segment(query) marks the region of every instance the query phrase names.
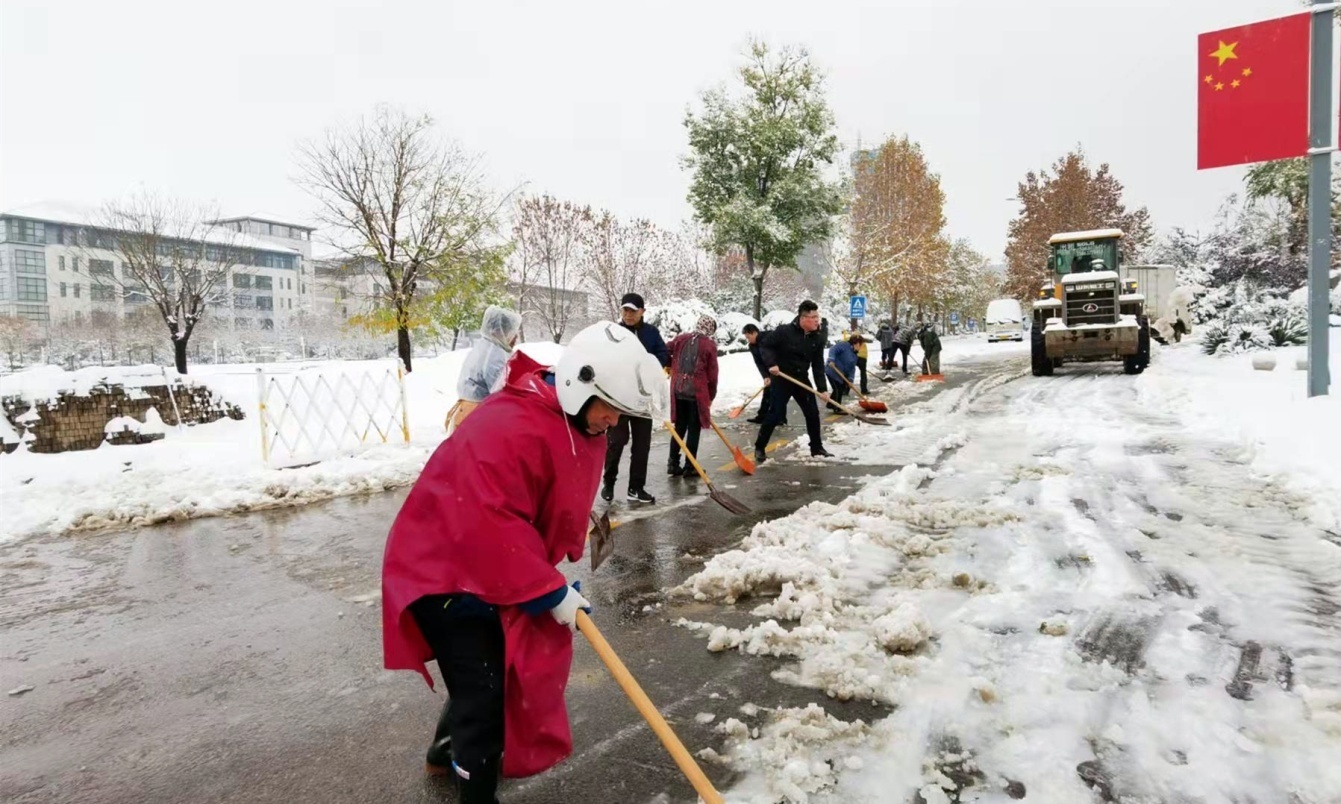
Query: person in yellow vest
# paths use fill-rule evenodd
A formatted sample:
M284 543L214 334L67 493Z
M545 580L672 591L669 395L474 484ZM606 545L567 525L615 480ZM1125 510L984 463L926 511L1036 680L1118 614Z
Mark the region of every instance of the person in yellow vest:
M857 361L857 366L860 377L859 387L863 395L869 395L867 364L868 351L867 340L863 337L860 343L856 345ZM850 331L843 331L841 340L850 341L853 335L862 335L859 327Z

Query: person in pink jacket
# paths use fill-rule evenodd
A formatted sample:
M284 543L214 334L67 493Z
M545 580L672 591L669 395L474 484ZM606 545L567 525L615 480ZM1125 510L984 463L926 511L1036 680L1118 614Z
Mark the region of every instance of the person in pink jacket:
M539 773L570 755L573 746L563 697L572 659L572 630L577 611L591 605L556 567L562 560L580 560L606 451L605 431L625 415L661 420L668 394L662 367L628 330L606 321L580 331L551 370L519 354L509 362L505 388L489 396L433 454L409 494L388 535L382 575L384 660L386 668L416 670L433 686L425 663L435 659L449 694L427 756L428 774L456 774L463 804L495 804L500 774L514 777Z
M717 345L714 337L718 325L711 316L703 315L697 321L695 331L679 334L668 345L671 361L672 422L692 456L696 458L702 428L711 428L711 405L717 393L718 379ZM690 464L680 465L680 445L672 438L669 447L668 474L675 477L696 478L697 474Z

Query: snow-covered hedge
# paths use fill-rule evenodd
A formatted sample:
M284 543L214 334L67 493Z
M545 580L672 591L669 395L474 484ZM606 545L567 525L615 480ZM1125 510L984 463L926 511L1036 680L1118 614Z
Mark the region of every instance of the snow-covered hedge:
M794 320L795 311L779 310L767 313L762 324L746 313L734 311L717 312L707 303L699 299L684 300L673 300L663 305L648 307L644 321L658 329L667 342L681 333L693 331L700 316L709 314L717 321L718 327L714 338L721 354L743 351L749 347L742 330L746 324L753 324L766 331Z

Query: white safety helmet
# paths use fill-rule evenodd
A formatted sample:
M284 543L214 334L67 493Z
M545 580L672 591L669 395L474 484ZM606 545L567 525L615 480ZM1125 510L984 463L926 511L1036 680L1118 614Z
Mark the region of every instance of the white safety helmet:
M1102 271L1106 270L1106 262L1101 258L1095 258L1091 263L1091 271Z
M655 357L648 353L634 333L612 322L599 322L586 327L574 337L555 366L554 371L558 397L565 414L576 416L591 397L598 397L625 415L656 420L666 417L669 401L669 388L662 367Z

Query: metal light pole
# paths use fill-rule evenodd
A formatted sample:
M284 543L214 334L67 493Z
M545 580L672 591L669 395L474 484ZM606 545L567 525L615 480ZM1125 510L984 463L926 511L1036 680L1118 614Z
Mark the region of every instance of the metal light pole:
M1308 285L1309 311L1308 365L1308 393L1310 397L1327 395L1329 384L1329 274L1331 250L1331 158L1335 149L1332 141L1333 93L1332 72L1334 15L1337 4L1326 0L1313 0L1316 7L1312 20L1310 100L1310 163L1308 209L1309 266Z

